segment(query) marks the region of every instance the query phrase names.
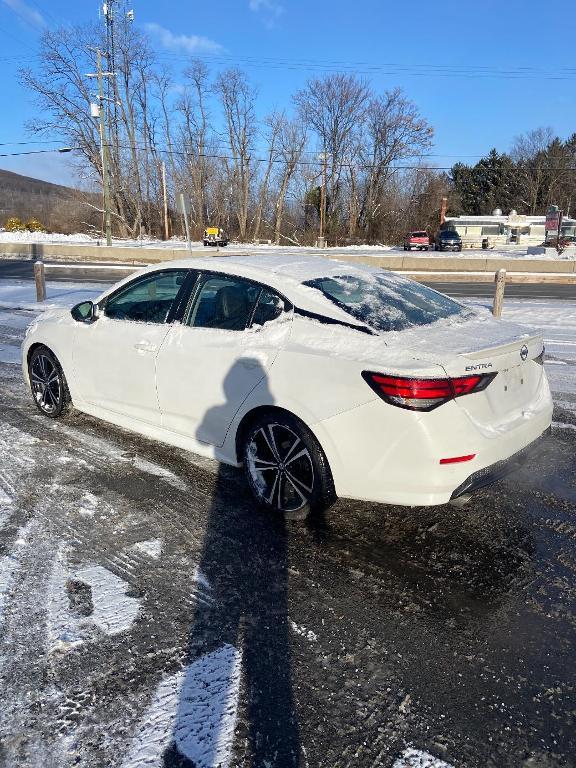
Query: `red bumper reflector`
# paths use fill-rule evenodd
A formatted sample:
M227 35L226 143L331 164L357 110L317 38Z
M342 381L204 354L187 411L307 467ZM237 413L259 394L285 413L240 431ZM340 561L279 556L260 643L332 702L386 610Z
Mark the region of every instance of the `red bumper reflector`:
M441 465L457 463L466 462L472 460L477 454L469 454L471 455L466 455L454 457L440 459L440 463Z

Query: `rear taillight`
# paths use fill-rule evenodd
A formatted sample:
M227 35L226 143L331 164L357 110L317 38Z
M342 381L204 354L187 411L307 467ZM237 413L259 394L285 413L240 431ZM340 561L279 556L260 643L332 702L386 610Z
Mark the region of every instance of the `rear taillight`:
M387 402L402 408L419 411L430 411L454 398L484 390L497 374L496 373L482 374L453 378L409 378L364 371L362 375L365 380L378 395Z

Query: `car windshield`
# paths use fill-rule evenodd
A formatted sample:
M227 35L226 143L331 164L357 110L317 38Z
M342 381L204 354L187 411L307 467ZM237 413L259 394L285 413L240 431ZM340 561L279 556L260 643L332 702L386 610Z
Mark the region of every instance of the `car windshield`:
M368 274L364 276L348 275L319 278L305 282L304 285L317 289L328 299L356 319L377 331L400 331L410 327L427 325L444 318L459 316L463 318L473 314L472 310L445 296L421 284L398 277L381 274Z
M460 239L460 235L456 231L450 230L445 230L440 233L440 236L444 239Z
M422 231L419 231L411 233L410 237L420 238L424 238L428 236L426 232Z

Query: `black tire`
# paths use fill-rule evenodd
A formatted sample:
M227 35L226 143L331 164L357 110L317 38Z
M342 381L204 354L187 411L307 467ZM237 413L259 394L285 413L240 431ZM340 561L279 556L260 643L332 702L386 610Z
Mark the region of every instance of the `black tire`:
M288 520L303 520L312 512L321 512L328 508L336 498L330 469L326 458L314 435L302 422L288 414L277 412L270 412L259 417L250 423L244 434L241 448L244 471L247 483L258 506L265 511Z
M65 413L70 403L70 396L66 379L59 361L47 347L39 346L33 350L28 362L28 371L32 395L36 406L42 414L51 418L57 418Z

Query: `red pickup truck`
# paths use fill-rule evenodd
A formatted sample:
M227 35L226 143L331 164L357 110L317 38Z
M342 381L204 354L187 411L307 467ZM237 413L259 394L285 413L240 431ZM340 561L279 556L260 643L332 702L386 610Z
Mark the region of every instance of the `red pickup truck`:
M407 251L414 249L424 250L428 250L430 246L430 239L428 233L424 231L415 231L407 234L404 243L404 250Z

